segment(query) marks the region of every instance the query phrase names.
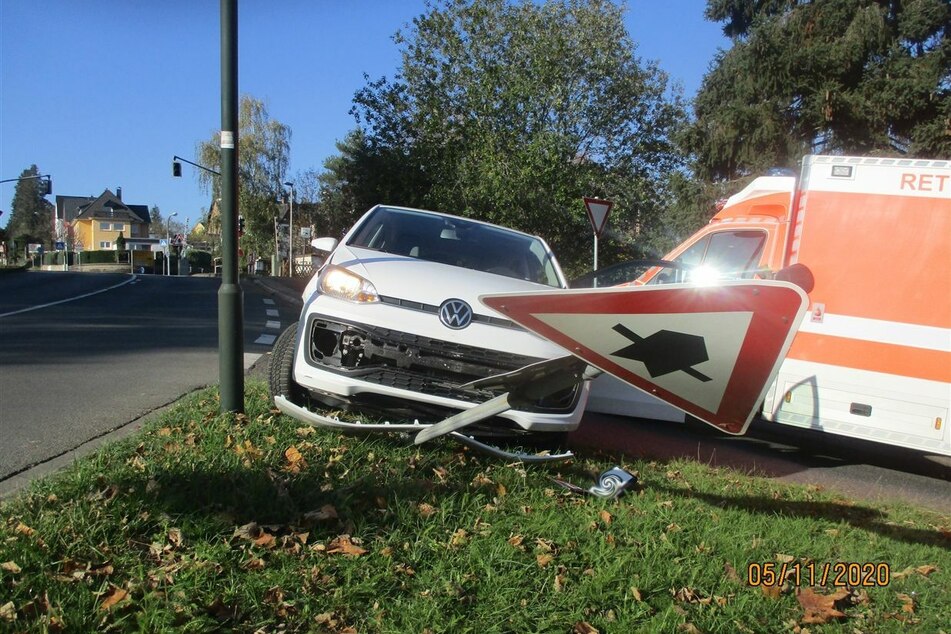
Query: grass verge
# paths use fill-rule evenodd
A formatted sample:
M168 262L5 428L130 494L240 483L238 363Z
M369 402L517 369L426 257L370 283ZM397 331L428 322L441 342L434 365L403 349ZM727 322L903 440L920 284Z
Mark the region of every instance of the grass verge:
M270 409L263 383L248 382L247 415L219 415L214 389L189 397L133 437L108 446L0 506L0 629L15 631L173 631L480 632L857 632L940 631L951 623L951 518L906 507L875 507L846 500L813 487L795 487L691 462L627 462L620 456L587 454L568 465L523 467L477 456L448 442L421 449L395 438L346 436L305 426ZM641 487L616 501L570 494L552 483L553 476L589 487L598 474L616 464L638 474Z

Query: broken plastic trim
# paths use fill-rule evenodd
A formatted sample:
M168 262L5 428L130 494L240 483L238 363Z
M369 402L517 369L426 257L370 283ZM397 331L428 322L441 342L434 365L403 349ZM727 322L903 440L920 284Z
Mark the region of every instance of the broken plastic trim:
M275 404L281 412L301 421L315 426L358 431L385 431L389 432L418 431L431 425L417 422L411 423L368 423L343 421L338 418L321 415L295 404L282 395L276 395L274 399ZM448 435L457 441L475 450L497 458L528 463L539 463L565 461L574 458L573 452L554 454L531 454L507 451L481 442L457 432L450 432Z

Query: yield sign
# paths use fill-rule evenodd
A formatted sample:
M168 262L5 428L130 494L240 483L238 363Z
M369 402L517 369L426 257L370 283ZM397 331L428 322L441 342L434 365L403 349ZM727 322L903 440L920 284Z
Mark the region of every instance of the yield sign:
M606 224L606 222L614 203L610 201L593 198L584 197L584 202L589 219L596 235L600 237Z
M787 352L808 305L805 293L798 287L782 281L740 281L711 286L681 285L628 287L482 296L480 301L518 323L561 346L584 361L728 433L744 434Z

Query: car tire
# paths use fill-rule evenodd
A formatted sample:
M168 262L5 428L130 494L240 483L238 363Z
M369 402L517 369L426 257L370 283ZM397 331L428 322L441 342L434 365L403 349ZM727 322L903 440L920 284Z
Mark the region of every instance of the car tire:
M294 354L298 324L295 322L282 332L273 345L268 370L268 386L271 399L278 395L284 396L294 403L298 403L303 391L299 385L293 380Z

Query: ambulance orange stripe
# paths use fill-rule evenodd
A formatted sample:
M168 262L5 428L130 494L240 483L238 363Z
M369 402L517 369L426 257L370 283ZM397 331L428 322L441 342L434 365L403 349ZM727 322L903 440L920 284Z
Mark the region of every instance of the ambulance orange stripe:
M793 359L889 374L943 382L951 382L951 354L946 352L838 337L799 332L794 340L787 357Z

